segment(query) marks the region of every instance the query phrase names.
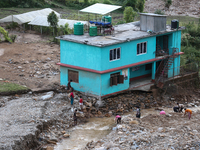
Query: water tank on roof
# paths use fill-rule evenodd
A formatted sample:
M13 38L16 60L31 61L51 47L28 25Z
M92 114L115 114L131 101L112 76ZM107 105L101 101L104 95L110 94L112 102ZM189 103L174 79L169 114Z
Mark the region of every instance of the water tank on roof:
M171 21L171 29L178 29L179 27L179 21L176 19L175 19Z
M89 30L89 35L92 36L97 36L97 26L91 26Z
M108 22L112 23L112 17L110 16L103 16L102 19L103 22Z
M84 33L84 27L83 23L79 22L78 22L74 24L74 35L83 35Z

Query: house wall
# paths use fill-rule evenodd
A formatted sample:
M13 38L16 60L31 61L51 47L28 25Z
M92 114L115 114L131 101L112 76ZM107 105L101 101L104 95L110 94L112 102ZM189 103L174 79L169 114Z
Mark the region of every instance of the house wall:
M77 43L61 40L60 41L60 62L62 63L71 65L76 66L92 69L97 70L101 70L101 48L88 45Z
M170 54L172 54L173 47L179 48L178 49L177 53L178 52L180 52L181 46L181 31L176 31L178 32L173 32L172 36L171 37L171 41L170 41L171 43ZM174 76L179 75L180 71L179 66L180 68L180 55L178 55L175 59L174 57L174 62L171 66L168 72L168 76L169 78Z
M99 74L94 73L85 71L78 70L65 67L60 66L60 71L61 71L60 75L60 79L61 85L67 85L68 81L68 68L69 70L78 71L79 73L79 83L72 82L71 85L75 90L92 94L96 95L100 95L101 91L100 84L101 86L101 75Z
M113 93L125 90L129 88L129 69L127 69L128 71L128 77L126 80L125 79L123 84L119 84L111 86L110 85L110 75L114 73L120 72L121 76L122 74L122 70L119 70L114 72L106 73L101 75L101 94L102 96Z
M119 67L126 65L143 61L155 58L155 53L154 53L156 49L156 37L147 37L149 38L140 39L133 41L128 42L109 46L102 48L101 55L101 63L102 65L101 70L105 70L114 68ZM109 56L111 48L112 49L117 48L120 47L121 49L121 58L118 60L110 61ZM137 55L137 44L142 42L147 42L147 53L143 54Z
M130 69L130 79L132 79L136 77L147 75L151 74L152 73L152 69L150 70L145 70L145 65L141 65L140 67L139 65L139 70L132 71L134 70L131 68ZM134 66L133 68L135 68Z

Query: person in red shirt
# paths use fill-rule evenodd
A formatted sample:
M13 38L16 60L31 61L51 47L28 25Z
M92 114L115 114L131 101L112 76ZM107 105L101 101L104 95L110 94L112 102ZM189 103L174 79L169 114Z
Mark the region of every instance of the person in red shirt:
M80 99L79 104L82 112L83 107L83 103L82 96L80 96Z
M74 97L73 88L72 91L70 95L71 101L71 107L73 105Z

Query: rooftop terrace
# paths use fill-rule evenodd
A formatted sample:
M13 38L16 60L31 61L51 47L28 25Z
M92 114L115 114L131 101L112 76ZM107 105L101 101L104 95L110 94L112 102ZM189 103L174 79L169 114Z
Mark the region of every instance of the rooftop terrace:
M141 31L140 28L140 21L136 21L138 22L133 22L114 26L114 31L111 35L99 36L91 36L87 33L84 33L84 35L64 35L57 37L58 39L63 40L90 45L99 47L103 47L120 43L128 42L134 40L149 37L157 35L162 34L169 32L173 32L177 30L178 29L171 29L171 26L169 25L166 26L166 30L164 31L159 32L155 33L149 33L145 31ZM179 27L178 31L179 30L185 29L183 27Z

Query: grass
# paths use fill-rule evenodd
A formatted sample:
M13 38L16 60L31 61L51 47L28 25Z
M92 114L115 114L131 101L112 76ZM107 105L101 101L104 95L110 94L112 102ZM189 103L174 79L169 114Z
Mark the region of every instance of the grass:
M0 81L0 93L9 92L15 92L24 90L28 90L28 88L17 84L3 81Z

